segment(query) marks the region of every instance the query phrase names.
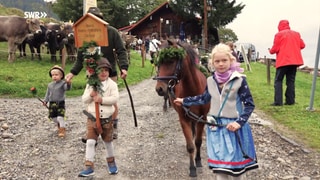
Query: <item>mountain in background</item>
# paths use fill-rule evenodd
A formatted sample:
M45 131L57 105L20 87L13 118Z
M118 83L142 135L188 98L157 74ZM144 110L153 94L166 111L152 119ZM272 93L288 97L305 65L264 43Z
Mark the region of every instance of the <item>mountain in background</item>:
M4 7L21 9L22 11L27 12L43 12L47 13L47 17L50 17L55 19L59 19L59 18L52 10L52 3L48 2L46 2L43 0L13 0L15 1L9 0L0 0L0 4L4 6Z

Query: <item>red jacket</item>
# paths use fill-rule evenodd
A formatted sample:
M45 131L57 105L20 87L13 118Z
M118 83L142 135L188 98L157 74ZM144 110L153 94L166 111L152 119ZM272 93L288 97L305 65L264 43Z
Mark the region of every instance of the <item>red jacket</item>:
M271 49L269 50L270 54L272 54L276 53L276 68L283 67L281 66L295 65L300 66L304 64L302 56L301 51L305 46L305 44L301 37L299 33L290 29L289 22L288 20L281 20L279 23L278 28L279 32L275 35L273 45Z

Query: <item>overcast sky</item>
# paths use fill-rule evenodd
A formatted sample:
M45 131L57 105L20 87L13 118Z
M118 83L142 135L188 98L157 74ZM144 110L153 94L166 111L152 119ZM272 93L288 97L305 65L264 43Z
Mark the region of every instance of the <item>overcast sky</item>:
M267 49L271 47L273 43L274 36L278 31L277 27L280 20L285 19L289 20L291 29L299 32L306 45L302 52L305 64L310 67L315 67L315 59L319 33L320 23L320 0L236 0L237 4L241 2L246 5L242 11L233 22L226 26L233 30L238 37L238 43L251 43L255 45L257 52L259 52L259 57L275 58L275 55L270 55Z

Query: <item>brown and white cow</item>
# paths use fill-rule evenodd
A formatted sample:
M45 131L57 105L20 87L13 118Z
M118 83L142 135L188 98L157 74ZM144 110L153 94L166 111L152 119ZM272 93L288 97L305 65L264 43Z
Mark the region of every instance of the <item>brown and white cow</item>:
M40 21L37 19L26 19L22 17L16 16L0 16L0 42L4 42L7 41L8 43L8 54L9 52L8 61L12 63L15 59L15 54L17 47L17 45L22 43L27 36L31 34L41 33L40 25Z

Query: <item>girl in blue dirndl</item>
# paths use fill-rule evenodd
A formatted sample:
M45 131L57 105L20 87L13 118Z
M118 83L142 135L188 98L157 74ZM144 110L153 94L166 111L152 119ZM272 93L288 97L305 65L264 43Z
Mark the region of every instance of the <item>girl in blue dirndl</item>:
M245 75L241 74L243 70L236 61L235 57L231 53L230 47L224 44L217 44L211 52L212 58L208 63L209 68L214 69L213 75L207 78L207 84L206 91L202 94L197 96L181 98L177 98L173 101L178 105L189 106L200 105L210 103L210 109L206 120L211 124L207 126L206 134L207 136L207 144L208 164L210 169L212 169L216 176L216 180L242 180L246 179L245 173L249 170L258 168L258 166L252 133L249 123L247 122L255 107L251 93L247 83Z

